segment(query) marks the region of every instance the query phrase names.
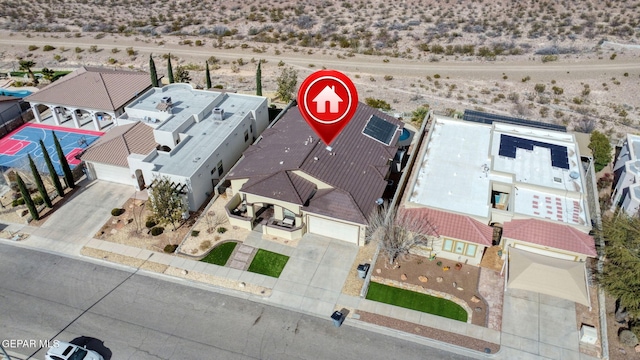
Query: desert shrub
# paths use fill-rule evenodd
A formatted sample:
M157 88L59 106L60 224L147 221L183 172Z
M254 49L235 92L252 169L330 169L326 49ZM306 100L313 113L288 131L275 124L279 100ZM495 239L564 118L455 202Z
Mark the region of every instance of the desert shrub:
M555 95L559 95L563 94L564 91L563 88L557 87L558 86L553 86L552 89Z
M28 48L29 51L34 51L38 49L39 47L36 45L29 45Z
M218 89L222 89L224 88L223 85L219 84L215 85L214 84L213 88Z
M12 206L15 207L20 205L24 205L25 201L24 202L24 198L20 197L21 198L14 199L12 203Z
M630 330L626 329L622 329L619 333L618 337L621 343L622 344L628 347L633 347L638 344L638 339L636 335Z
M580 97L574 97L572 100L574 104L580 105L584 102L583 101Z
M222 234L226 232L228 230L224 227L219 227L217 230L218 233Z
M178 245L175 245L169 244L165 246L163 250L166 253L174 253L177 249Z
M526 77L522 78L522 82L526 82L530 80L531 78L531 77L527 75Z
M116 54L121 51L117 48L112 48L111 51L113 54Z
M43 51L51 51L56 49L56 48L50 45L46 45L43 47Z
M384 78L386 81L389 81L393 79L393 76L391 75L385 75Z
M205 240L200 243L199 248L201 251L205 251L210 248L212 244L210 240Z
M151 235L153 236L157 236L163 233L165 228L158 226L155 227L151 228Z
M115 64L117 63L117 59L113 58L110 57L107 61L109 64Z
M542 56L542 62L544 63L556 61L558 60L558 56L556 55L546 55Z
M97 45L91 45L89 49L90 54L91 53L95 53L99 51L97 50L99 50Z
M610 60L614 60L617 56L617 55L618 54L614 53L610 56Z
M545 91L546 87L544 84L537 83L534 87L534 89L537 93L541 93Z
M33 202L37 205L41 205L45 202L44 201L42 197L38 195L39 196L34 196L33 198Z
M628 71L627 73L626 71L623 75L624 77L628 77L629 75Z
M203 44L202 40L196 40L195 43L196 46L203 46Z
M196 237L199 235L199 231L196 230L192 230L191 232L191 236Z
M371 98L367 98L366 97L365 102L368 106L379 109L388 111L392 110L390 104L385 101L380 99Z
M148 218L145 223L145 226L148 228L153 228L153 227L158 224L153 220L155 219Z
M113 208L111 211L111 215L114 216L118 216L122 215L125 211L125 209L121 208Z
M436 75L435 73L434 78L437 79L441 78L441 75L437 74Z
M83 52L83 49L79 47L76 47L75 49L75 53L79 53Z
M132 56L136 55L136 51L132 48L134 47L130 47L126 48L127 55Z

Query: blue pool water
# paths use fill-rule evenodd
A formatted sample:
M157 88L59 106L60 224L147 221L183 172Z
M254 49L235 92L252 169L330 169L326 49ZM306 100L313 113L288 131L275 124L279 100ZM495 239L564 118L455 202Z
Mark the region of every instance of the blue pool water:
M410 133L407 129L403 129L403 130L400 136L399 137L399 141L401 141L405 140L409 138L411 134Z
M32 92L27 90L17 90L19 91L13 90L7 90L9 89L0 88L0 95L5 96L11 96L21 98L23 98L31 94L32 94Z

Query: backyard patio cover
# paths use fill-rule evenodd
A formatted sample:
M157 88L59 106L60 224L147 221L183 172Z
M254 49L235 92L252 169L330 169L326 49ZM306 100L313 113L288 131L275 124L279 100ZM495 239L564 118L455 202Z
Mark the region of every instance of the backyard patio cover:
M590 307L590 302L586 282L585 263L555 258L530 252L525 250L509 247L509 276L507 286L509 288L522 289L545 294L569 300L585 305Z

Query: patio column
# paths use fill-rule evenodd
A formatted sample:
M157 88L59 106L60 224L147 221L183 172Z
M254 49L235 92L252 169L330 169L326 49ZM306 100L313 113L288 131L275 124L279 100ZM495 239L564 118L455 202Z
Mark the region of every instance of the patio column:
M32 114L33 112L34 117L38 123L41 123L42 121L41 115L37 107L37 104L31 104Z
M50 107L51 111L54 121L57 126L60 126L60 120L58 111L57 107Z
M100 131L100 125L98 120L97 115L94 111L91 115L94 126L97 131Z
M75 109L74 108L71 112L72 117L74 124L76 128L81 128L80 123L77 117L77 114Z

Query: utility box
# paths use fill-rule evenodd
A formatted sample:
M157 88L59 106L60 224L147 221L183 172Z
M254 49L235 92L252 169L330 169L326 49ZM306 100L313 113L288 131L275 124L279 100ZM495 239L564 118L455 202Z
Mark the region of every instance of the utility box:
M580 332L580 342L581 342L588 344L595 345L598 339L597 331L595 327L588 325L583 324L581 327Z
M358 276L363 279L367 277L366 276L370 267L370 264L366 263L364 264L362 264L358 265L357 269L358 273Z
M332 319L335 327L340 327L342 324L344 320L344 315L342 312L338 311L334 311L332 315L331 316Z

